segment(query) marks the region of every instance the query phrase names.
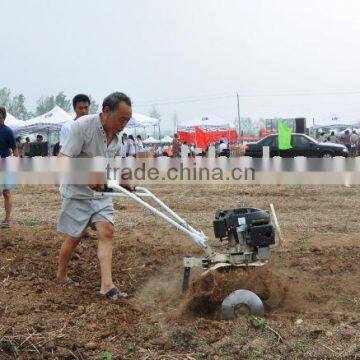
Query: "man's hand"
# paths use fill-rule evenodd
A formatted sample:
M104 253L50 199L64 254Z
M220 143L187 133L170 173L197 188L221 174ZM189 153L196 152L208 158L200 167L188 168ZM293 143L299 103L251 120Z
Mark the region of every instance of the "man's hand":
M120 186L127 190L131 192L134 192L135 191L135 187L129 184L120 184Z
M103 184L89 184L88 186L93 190L98 192L102 192L105 191L105 185Z

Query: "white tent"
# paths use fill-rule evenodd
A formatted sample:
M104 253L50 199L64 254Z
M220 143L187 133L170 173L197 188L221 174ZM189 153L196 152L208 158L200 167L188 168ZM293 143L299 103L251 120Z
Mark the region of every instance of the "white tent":
M213 114L204 114L196 117L183 122L178 123L178 130L182 130L196 127L197 126L208 128L229 128L230 124L228 120L223 119Z
M5 125L9 126L9 127L14 129L19 127L23 126L26 122L22 120L20 120L14 117L12 114L8 113L7 114L5 122Z
M159 141L162 143L172 143L173 139L173 138L169 136L166 136Z
M56 105L53 109L46 113L37 117L31 119L23 122L23 126L18 127L16 130L20 132L53 131L60 130L63 123L69 120L75 118L71 115L58 106Z
M128 126L138 127L147 126L157 126L160 124L160 120L149 116L137 113L133 113L131 118L128 124Z
M28 126L32 125L47 124L56 124L60 125L67 121L74 118L73 117L73 116L68 113L58 106L56 105L53 109L48 112L44 114L26 121L26 125Z
M143 141L143 144L155 144L159 143L159 140L156 139L152 137L149 137Z

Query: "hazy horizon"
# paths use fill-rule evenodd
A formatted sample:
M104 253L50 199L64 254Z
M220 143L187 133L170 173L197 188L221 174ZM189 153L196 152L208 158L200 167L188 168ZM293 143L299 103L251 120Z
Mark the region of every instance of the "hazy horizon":
M39 97L63 91L70 98L79 92L90 93L100 104L104 96L115 90L125 91L134 100L134 111L147 114L155 104L162 117L162 126L166 129L172 127L173 113L177 113L180 121L204 113L212 113L232 121L237 116L236 93L240 94L241 117L261 118L302 116L320 122L328 121L336 115L342 123L360 121L360 86L359 82L360 42L359 1L349 0L345 3L337 0L325 0L294 2L282 0L229 0L222 2L213 0L181 1L154 0L129 2L112 0L103 1L37 0L2 0L2 24L1 41L3 52L0 58L0 87L9 87L13 94L22 93L26 96L28 108L34 109Z

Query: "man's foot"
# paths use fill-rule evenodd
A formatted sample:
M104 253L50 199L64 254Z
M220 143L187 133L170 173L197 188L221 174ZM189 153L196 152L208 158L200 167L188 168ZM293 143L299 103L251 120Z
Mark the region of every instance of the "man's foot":
M10 222L9 220L4 220L0 225L1 228L9 228L11 227Z
M55 281L58 284L64 287L68 287L79 286L79 283L70 278L66 279L68 280L62 281L61 281L56 278Z
M115 287L113 288L104 294L99 291L96 292L96 295L115 301L124 299L128 297L128 294L120 291Z

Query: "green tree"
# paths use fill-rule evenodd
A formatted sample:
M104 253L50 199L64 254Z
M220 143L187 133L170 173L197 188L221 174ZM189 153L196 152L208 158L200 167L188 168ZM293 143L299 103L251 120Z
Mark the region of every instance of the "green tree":
M14 95L12 98L10 89L4 87L0 89L0 106L1 106L5 107L8 112L17 118L25 120L31 117L32 115L31 113L27 111L25 104L25 96L22 94Z
M154 105L150 112L149 111L149 116L154 118L157 119L161 119L161 115L157 109L155 105Z
M10 89L4 87L0 89L0 106L2 106L6 108L6 110L9 106L11 102L11 93Z
M90 114L98 114L99 112L99 105L94 99L91 95L89 95L90 101L91 102L90 107Z
M42 98L38 99L35 114L37 116L41 115L49 111L57 105L66 111L70 111L71 107L71 102L66 96L63 91L61 91L55 96L51 95L51 96L40 97Z
M63 91L61 91L56 95L55 100L56 105L60 106L62 109L68 112L71 110L71 101L68 99L67 98Z
M8 108L8 110L11 114L17 118L25 120L31 117L32 114L27 111L25 104L25 96L22 94L18 94L13 97L11 102Z
M55 105L55 100L54 96L48 96L46 97L42 97L38 99L37 104L36 110L35 112L35 116L38 116L43 114L51 110Z

